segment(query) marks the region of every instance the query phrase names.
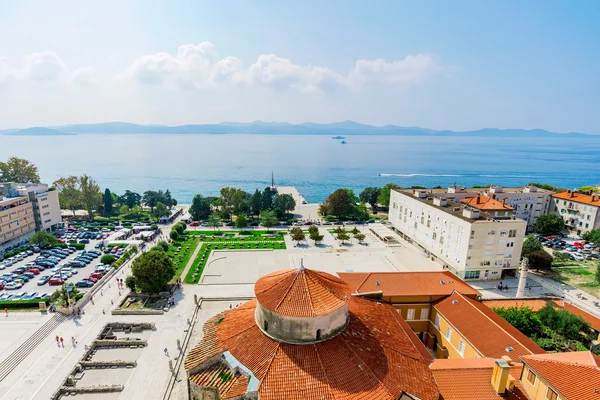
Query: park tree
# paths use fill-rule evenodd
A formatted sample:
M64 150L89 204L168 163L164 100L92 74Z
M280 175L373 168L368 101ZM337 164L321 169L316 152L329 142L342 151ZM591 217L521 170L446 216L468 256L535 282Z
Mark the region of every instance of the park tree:
M272 226L274 226L277 221L277 217L275 212L271 210L263 210L260 215L261 225L267 228L267 232Z
M114 199L112 194L110 190L106 188L103 196L103 200L104 212L105 216L111 216L113 211L113 203Z
M346 217L352 213L354 207L354 203L351 196L346 189L338 189L327 197L323 204L325 205L324 209L326 209L328 215L332 215L337 217L342 218Z
M377 203L387 208L389 208L391 192L392 189L400 189L402 188L398 185L393 183L389 183L385 185L384 185L378 197Z
M189 209L189 212L193 220L197 221L206 219L210 213L211 208L210 204L206 198L199 194L198 194L193 197L192 203Z
M538 270L550 270L552 266L553 261L553 257L547 252L543 250L538 250L531 252L526 256L529 261L529 267Z
M181 221L180 221L173 225L172 230L176 231L179 235L182 235L186 229L187 227L185 223Z
M381 188L373 187L367 187L359 194L359 198L361 202L369 204L373 210L377 210L377 204L378 198L381 192Z
M63 303L68 307L75 302L75 299L80 292L77 288L73 283L65 283L55 292L57 295L59 300Z
M295 227L290 230L290 236L292 239L293 240L297 242L297 244L298 246L300 241L305 239L305 235L301 228L297 227Z
M232 214L240 211L243 202L247 194L242 190L237 188L229 187L221 188L219 201L223 211L227 212L228 214Z
M594 229L584 233L582 236L583 239L589 242L595 243L596 244L600 244L600 229Z
M172 279L175 274L175 270L171 258L165 252L152 250L142 254L133 261L132 266L132 274L136 281L136 285L143 293L157 293L164 289L168 282Z
M213 227L214 231L215 230L221 226L221 218L219 214L215 212L214 212L209 215L208 222L209 227Z
M270 187L267 186L263 191L261 201L262 205L261 207L261 211L268 210L272 208L273 193Z
M162 240L158 242L157 242L156 246L153 247L152 250L158 249L158 250L166 252L169 250L169 245L166 241Z
M360 233L356 233L355 235L354 233L354 238L358 240L359 243L362 243L366 236L364 234Z
M151 230L153 231L157 231L158 229L158 225L156 224L152 224L150 227Z
M130 209L135 206L139 206L141 202L142 198L143 197L139 194L135 192L129 191L131 190L126 190L124 194L119 198L119 203L127 205Z
M33 164L30 161L16 157L10 157L7 162L0 162L0 181L22 183L40 183L40 178L38 174L38 168Z
M288 194L276 194L273 199L273 207L277 210L281 210L282 214L287 213L295 209L296 203L292 195Z
M53 183L53 185L56 189L58 191L59 201L61 208L71 210L75 217L75 210L80 207L82 202L81 193L79 189L79 180L77 176L70 176L65 178L60 178Z
M318 227L315 225L310 225L308 229L310 235L311 234L314 232L317 232L318 234Z
M117 259L113 256L109 254L106 254L102 256L100 260L101 263L107 265L112 265L116 260Z
M56 237L52 234L46 231L38 231L31 236L29 240L31 244L41 247L47 247L55 245L58 241Z
M83 174L79 179L79 189L81 193L81 201L87 212L90 220L93 220L94 216L94 210L97 210L100 206L102 202L102 197L99 185L89 175Z
M523 245L521 255L521 257L528 257L532 252L539 251L543 251L543 247L541 243L535 236L531 235L528 235L523 243Z
M582 340L582 333L587 335L592 333L592 328L582 317L575 315L565 310L555 308L551 302L547 302L545 306L537 312L541 323L567 338L573 340Z
M545 214L547 215L542 215L537 218L536 223L534 227L535 232L545 236L548 235L555 235L561 233L565 228L564 220L558 215L554 214Z
M130 210L129 206L125 204L123 204L119 209L119 215L123 216L129 214Z
M154 209L159 200L158 193L157 191L148 190L150 191L145 191L142 198L143 203L148 207L150 207L152 212Z
M262 210L262 196L261 192L257 189L256 189L250 200L250 209L253 216L258 216Z
M141 206L137 205L130 209L129 214L134 217L139 217L143 214L143 210Z
M127 276L125 280L125 286L135 293L136 289L136 284L135 277L133 276Z
M237 217L235 223L237 228L243 229L247 227L249 222L248 219L247 215L244 213L240 213Z
M539 336L542 330L542 324L538 315L529 307L519 306L521 307L505 307L493 308L494 311L522 333L529 337L535 336Z
M157 202L152 212L153 217L159 220L161 217L169 215L169 210L167 206L161 202Z
M339 241L340 239L343 245L347 239L348 241L350 238L349 234L343 230L340 232L338 232L336 236Z
M312 240L315 242L315 246L316 245L321 241L323 240L324 236L324 235L319 234L318 230L316 231L310 231L309 235L311 240Z
M171 230L169 235L170 239L174 241L178 240L180 235L178 231L176 230Z

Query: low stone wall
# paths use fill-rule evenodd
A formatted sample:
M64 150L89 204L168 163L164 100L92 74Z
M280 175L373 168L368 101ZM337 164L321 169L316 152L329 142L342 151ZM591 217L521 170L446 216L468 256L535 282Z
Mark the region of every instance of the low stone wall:
M52 396L51 400L57 400L64 396L72 395L76 394L97 393L109 393L120 392L124 390L124 385L98 385L100 386L95 386L79 387L81 388L74 387L70 388L62 387Z
M94 361L82 361L79 363L83 369L101 369L117 367L117 368L130 367L137 367L137 361L125 361L117 360L115 361L108 361L104 362Z
M111 340L95 339L92 344L93 347L131 347L129 346L145 347L147 344L147 340L143 339L128 340L124 339Z

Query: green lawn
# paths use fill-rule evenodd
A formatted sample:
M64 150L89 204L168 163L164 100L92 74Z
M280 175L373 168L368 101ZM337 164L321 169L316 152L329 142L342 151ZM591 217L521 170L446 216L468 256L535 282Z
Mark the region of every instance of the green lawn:
M184 280L184 283L197 284L201 277L205 266L210 254L214 250L221 250L225 251L230 250L261 250L265 249L284 250L286 246L284 241L270 241L258 243L252 242L245 242L241 240L231 240L228 242L222 240L220 241L212 241L203 243L201 249L198 254Z
M191 236L188 238L180 239L171 243L167 252L173 261L176 270L175 275L172 279L173 282L179 278L197 247L200 242L196 237Z
M600 297L600 283L595 280L595 274L599 264L595 262L584 261L580 262L574 261L566 261L568 262L559 263L553 267L551 271L544 272L543 275L557 281L580 289L588 293L597 297Z
M194 236L200 236L202 241L247 241L266 240L270 241L275 240L284 240L282 231L272 231L268 232L264 230L247 230L245 231L185 231L183 235L188 234ZM264 235L269 235L269 237L263 236ZM237 233L238 237L235 237Z

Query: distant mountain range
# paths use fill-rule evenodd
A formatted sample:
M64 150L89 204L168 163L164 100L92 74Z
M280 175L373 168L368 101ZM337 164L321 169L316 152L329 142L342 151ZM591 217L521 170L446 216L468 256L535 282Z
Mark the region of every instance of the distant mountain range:
M497 137L507 138L534 137L600 137L600 135L591 135L580 133L559 133L538 129L531 130L515 129L503 129L487 128L474 131L465 131L435 130L416 127L404 127L392 125L380 126L374 126L362 124L352 121L346 121L327 124L309 123L295 124L276 122L268 122L257 121L250 123L226 122L215 124L204 124L172 126L158 125L142 125L120 122L113 122L93 124L83 124L49 127L35 127L24 129L18 129L0 130L0 134L26 136L45 136L87 134L260 134L311 135L382 135L405 136L442 136Z

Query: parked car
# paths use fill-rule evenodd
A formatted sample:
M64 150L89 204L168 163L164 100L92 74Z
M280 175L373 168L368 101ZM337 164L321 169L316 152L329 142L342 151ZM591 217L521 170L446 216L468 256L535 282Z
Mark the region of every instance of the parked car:
M82 280L75 283L75 286L81 288L88 288L93 286L94 285L93 282L91 282L87 280Z
M19 300L23 299L21 298L27 294L26 292L19 292L15 294L14 295L11 300L15 301Z
M6 284L5 281L1 280L0 281L0 290L3 290L4 289Z
M64 279L63 279L60 277L53 276L48 282L49 285L61 285L64 283Z
M93 283L96 283L99 279L99 278L91 276L89 276L84 278L83 279L83 280L87 280Z
M9 300L11 299L13 295L9 293L5 293L1 295L0 296L0 301Z
M50 276L43 276L38 280L37 285L40 286L45 285L50 280Z
M191 223L190 226L195 227L199 226L201 224L197 221L195 221Z
M34 299L37 295L38 293L34 291L34 292L29 293L23 296L22 299L23 300L30 300Z
M31 279L28 275L22 274L20 275L18 275L16 279L19 279L25 282L27 282Z
M573 256L575 260L579 261L583 261L584 260L584 256L582 254L578 253L572 253Z

